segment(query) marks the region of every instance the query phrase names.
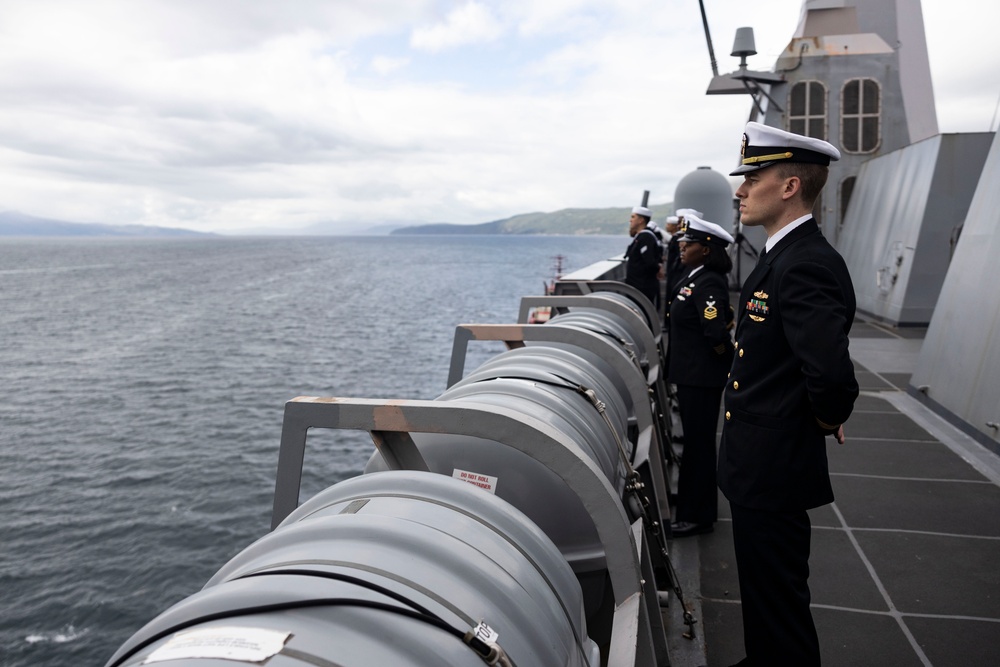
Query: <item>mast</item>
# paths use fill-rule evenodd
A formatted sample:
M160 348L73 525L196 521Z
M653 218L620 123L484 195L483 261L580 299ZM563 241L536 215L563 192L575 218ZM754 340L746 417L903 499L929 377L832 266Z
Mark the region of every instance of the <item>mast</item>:
M718 67L715 55L705 8L703 0L699 0L699 5L703 24L703 28L705 33L712 71L714 77L719 75Z

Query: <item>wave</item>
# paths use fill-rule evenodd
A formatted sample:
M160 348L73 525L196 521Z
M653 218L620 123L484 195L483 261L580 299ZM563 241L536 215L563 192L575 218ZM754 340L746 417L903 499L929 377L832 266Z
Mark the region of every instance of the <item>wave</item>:
M47 634L32 634L25 637L25 641L29 644L50 643L62 644L74 641L88 634L89 629L77 629L72 625L68 625L62 630Z

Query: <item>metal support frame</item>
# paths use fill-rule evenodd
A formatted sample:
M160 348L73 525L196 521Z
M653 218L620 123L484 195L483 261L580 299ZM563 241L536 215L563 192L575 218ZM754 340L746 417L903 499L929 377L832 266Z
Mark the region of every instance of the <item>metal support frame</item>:
M632 526L633 535L639 554L642 571L642 576L645 581L654 581L656 576L655 570L658 566L656 557L659 553L659 547L656 540L646 539L646 534L641 520L637 520ZM646 595L643 600L644 604L644 614L650 630L654 637L662 636L666 639L667 633L661 609L661 596ZM670 662L666 643L662 646L653 643L654 654L651 659L655 660L655 665L669 666Z
M628 297L636 303L642 310L646 318L648 327L656 341L660 341L662 337L662 322L659 314L652 303L637 289L623 282L612 280L562 280L556 282L554 286L555 296L585 295L602 291L614 292Z
M297 507L308 431L312 428L363 430L369 432L384 459L402 467L415 466L420 470L428 469L408 434L412 432L457 434L495 441L526 454L556 474L572 489L592 518L605 554L614 605L614 612L609 653L609 667L663 665L662 656L667 656L666 639L661 627L655 632L649 616L658 596L653 586L643 586L642 550L636 543L636 535L616 492L597 465L566 435L535 417L497 406L456 405L446 401L394 400L300 397L286 403L283 423L272 518L272 530Z
M647 487L651 489L653 497L651 507L653 524L649 529L663 531L664 536L669 529L671 510L669 502L670 482L666 454L670 444L667 433L661 429L654 411L660 408L649 400L651 389L645 384L642 373L620 347L598 334L557 324L548 323L536 325L461 324L456 328L448 384L449 388L463 377L468 345L471 341L501 341L510 349L524 346L525 342L558 343L582 348L593 352L609 363L625 382L634 407L638 435L632 455L631 462ZM667 554L655 549L653 562L661 577L649 579L657 582L657 589L667 590L675 585ZM602 301L606 305L626 311L639 323L633 311L618 303L586 297L538 297L553 299L565 305L582 300L587 303ZM650 542L656 544L655 535L650 535Z
M629 297L643 310L650 331L659 353L659 358L656 365L657 372L650 371L649 384L655 393L657 410L656 418L667 442L666 452L673 461L673 452L669 448L669 444L672 439L672 425L669 413L671 402L666 383L666 354L662 323L658 314L652 304L636 289L622 282L611 280L561 280L554 283L555 296L570 296L589 295L604 291L616 293ZM595 304L586 307L600 307ZM653 362L648 360L652 369Z
M528 314L533 307L549 307L556 311L567 312L577 308L584 310L599 310L611 313L626 323L631 324L630 329L634 335L640 338L644 349L654 354L655 358L646 360L647 366L647 384L653 384L662 373L662 336L651 330L638 314L626 305L614 300L603 298L597 293L587 295L553 296L534 296L522 297L519 310L519 323L527 323Z
M657 425L660 438L660 449L669 462L673 462L674 454L671 448L673 428L670 413L671 398L668 391L666 381L666 361L662 336L657 338L654 331L643 329L640 325L636 335L644 336L643 344L649 349L658 351L655 363L648 359L647 382L655 399L653 406L653 417ZM626 322L631 321L641 325L635 312L623 304L609 299L594 298L601 289L591 291L585 295L563 296L544 296L522 297L519 312L519 322L525 322L532 307L550 307L553 312L571 310L575 307L602 310L616 315ZM595 286L602 288L606 286L620 284L613 281L578 281L585 283L582 287L589 289ZM634 289L626 285L629 290ZM669 516L669 511L664 515Z
M656 393L658 412L657 419L668 443L672 440L672 424L669 413L672 400L667 390L666 377L666 345L662 322L649 300L636 289L619 281L609 280L587 280L573 281L558 281L554 287L556 295L590 294L602 291L609 291L630 297L643 310L660 354L658 375L650 379L650 385ZM668 452L672 460L674 453Z
M468 345L472 341L502 341L508 349L523 347L526 342L557 343L578 347L595 353L615 369L625 382L631 398L637 406L648 403L648 387L644 380L643 372L620 347L600 335L577 328L551 324L459 324L456 328L447 384L450 388L464 376ZM641 429L652 424L651 416L637 414L638 425Z

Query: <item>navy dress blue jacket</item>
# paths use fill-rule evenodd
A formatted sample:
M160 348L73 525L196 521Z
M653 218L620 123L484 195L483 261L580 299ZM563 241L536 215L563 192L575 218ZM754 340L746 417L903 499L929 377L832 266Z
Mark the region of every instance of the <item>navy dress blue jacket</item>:
M662 260L662 249L657 235L648 228L644 228L634 237L625 254L626 266L626 274L625 283L634 287L641 292L653 303L657 302L656 296L659 292L660 288L658 276L659 266Z
M791 511L810 509L833 501L824 437L835 430L819 425L839 426L849 418L859 391L848 349L848 335L854 319L856 305L854 288L844 260L821 234L814 220L808 220L778 242L746 279L742 289L735 335L737 350L724 394L723 434L719 452L718 483L725 496L733 503L758 510Z
M668 324L669 337L667 378L670 383L702 387L723 387L733 359L733 346L729 325L732 321L727 281L725 275L703 268L682 280L670 301Z

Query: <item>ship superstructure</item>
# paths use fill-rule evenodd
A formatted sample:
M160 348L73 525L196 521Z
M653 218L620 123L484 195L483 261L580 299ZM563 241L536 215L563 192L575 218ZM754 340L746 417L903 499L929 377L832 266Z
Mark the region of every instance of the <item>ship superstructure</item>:
M920 0L805 0L797 29L774 65L773 72L754 72L745 68L746 57L756 53L751 32L738 34L733 54L742 58L741 68L734 73L717 77L709 88L708 94L751 92L754 100L748 119L828 141L841 150L842 159L832 164L829 184L814 213L825 235L835 242L844 223L860 166L868 161L938 134L938 126Z

